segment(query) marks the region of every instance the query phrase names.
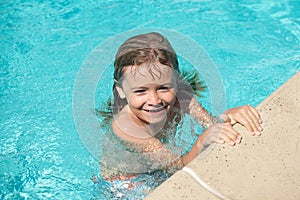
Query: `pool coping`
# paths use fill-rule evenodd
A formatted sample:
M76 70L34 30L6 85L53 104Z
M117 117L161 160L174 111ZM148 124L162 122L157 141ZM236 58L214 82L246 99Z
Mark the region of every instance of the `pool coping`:
M258 137L252 136L241 125L235 125L234 128L242 134L243 138L242 143L233 147L226 145L216 145L212 151L205 157L200 156L195 159L185 167L177 172L148 195L144 200L178 199L195 199L199 200L203 199L207 200L226 199L265 200L270 199L274 200L279 199L300 199L300 167L295 167L300 165L300 121L299 117L300 109L300 70L256 107L260 112L264 122L262 135Z

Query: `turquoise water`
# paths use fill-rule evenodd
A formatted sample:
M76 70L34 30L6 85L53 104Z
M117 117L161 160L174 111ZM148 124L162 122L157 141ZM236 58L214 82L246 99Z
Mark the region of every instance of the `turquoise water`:
M0 135L0 199L106 199L90 180L91 176L97 174L99 170L97 161L86 149L79 137L73 121L72 96L76 76L84 61L95 47L111 37L132 29L152 27L169 29L190 37L205 49L217 66L226 91L226 108L247 104L257 105L300 69L300 50L299 46L300 32L300 1L277 0L265 2L259 1L218 1L62 1L1 1L0 3L1 34L0 45L1 56L0 65L0 96L1 100ZM106 95L110 90L108 82L99 95Z

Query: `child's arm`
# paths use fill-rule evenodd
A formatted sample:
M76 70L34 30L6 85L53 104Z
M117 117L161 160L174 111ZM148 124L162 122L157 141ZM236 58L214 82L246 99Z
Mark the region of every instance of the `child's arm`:
M241 142L242 137L240 135L237 131L235 131L230 123L217 123L212 125L208 128L201 134L193 145L190 152L187 153L184 158L185 164L189 163L192 160L210 145L214 143L217 143L222 144L226 143L232 146L233 146Z
M214 116L212 115L204 108L199 103L193 96L190 92L187 92L183 90L181 90L181 91L177 93L177 96L180 106L183 110L183 112L188 114L192 116L202 127L207 128L212 125L218 122L218 119Z
M189 108L188 113L189 114L199 123L202 127L207 128L214 124L218 123L218 119L207 111L197 100L193 97L190 102L188 108Z
M230 122L231 125L234 125L235 123L239 123L247 128L248 131L253 135L260 135L260 132L263 130L261 126L262 121L258 111L250 105L242 106L235 108L229 109L219 116L225 122ZM180 91L177 96L182 108L186 108L184 111L192 116L195 120L199 122L200 125L206 128L218 122L217 118L213 116L204 108L199 103L190 93L184 91Z
M116 134L122 139L126 141L131 143L134 147L138 147L147 157L151 162L147 162L149 168L153 169L152 165L153 166L166 169L173 171L181 168L187 164L192 160L211 144L214 143L227 143L230 145L234 145L241 142L241 136L235 131L230 123L217 123L210 126L200 135L194 144L189 152L183 156L180 156L164 146L160 141L146 132L140 129L139 131L139 135L134 135L130 133L126 133L124 128L119 126L123 123L129 124L129 121L125 122L113 123L113 129ZM135 130L131 133L137 133ZM143 135L143 137L140 136Z
M180 104L184 105L183 108L189 108L184 110L184 111L192 116L202 126L207 128L198 138L192 147L190 152L185 155L183 160L185 164L189 163L192 160L211 144L214 143L219 143L221 144L226 143L232 146L241 142L241 137L239 133L233 129L232 124L239 123L247 128L247 130L251 132L252 135L256 134L260 136L260 131L263 131L261 125L262 121L259 114L257 110L251 106L248 105L230 109L220 116L224 123L218 123L218 119L210 114L207 110L200 105L196 99L187 93L183 91L178 94Z

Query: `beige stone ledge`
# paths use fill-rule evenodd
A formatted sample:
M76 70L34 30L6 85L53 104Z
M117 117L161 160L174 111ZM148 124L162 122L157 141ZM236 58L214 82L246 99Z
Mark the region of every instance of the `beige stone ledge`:
M236 125L235 129L239 131L243 137L242 143L233 147L225 145L216 145L212 151L205 157L199 157L192 161L187 167L193 170L200 179L229 199L236 200L300 200L300 95L300 71L280 87L260 104L256 107L260 111L263 121L263 125L264 131L260 137L252 136L242 126ZM187 173L181 170L176 173L145 198L146 200L181 199L211 200L220 199L216 196L204 188Z

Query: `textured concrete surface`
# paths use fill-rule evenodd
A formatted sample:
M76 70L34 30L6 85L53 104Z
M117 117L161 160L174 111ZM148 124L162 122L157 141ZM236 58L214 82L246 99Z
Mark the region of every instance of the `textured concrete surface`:
M300 71L256 107L262 115L264 131L261 136L257 137L250 136L243 126L236 125L235 129L242 133L243 139L242 143L234 147L223 145L216 145L212 151L205 157L199 157L192 161L187 167L193 170L198 176L202 180L229 199L236 200L295 200L300 200L300 96ZM181 170L176 173L144 199L146 200L177 199L204 199L208 200L221 199L205 189L188 174Z

